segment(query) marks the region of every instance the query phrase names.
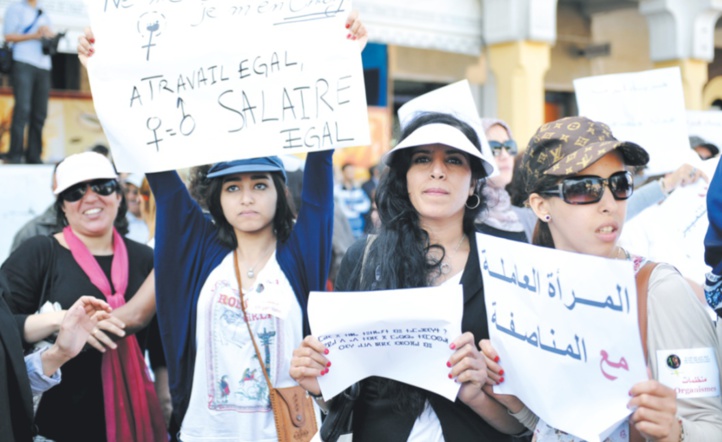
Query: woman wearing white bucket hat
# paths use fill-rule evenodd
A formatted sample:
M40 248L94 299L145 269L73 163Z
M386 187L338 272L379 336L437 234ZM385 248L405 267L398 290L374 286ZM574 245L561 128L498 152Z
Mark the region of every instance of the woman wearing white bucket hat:
M7 274L11 292L7 300L18 320L24 322L24 341L31 343L44 339L57 331L61 314L34 314L42 305L57 303L66 310L82 295L90 295L106 300L114 308L120 307L137 292L153 269L153 256L150 248L122 237L115 224L124 221L125 209L116 172L108 159L93 151L69 156L57 168L56 206L58 215L65 227L62 232L49 237L39 236L27 240L5 262L2 268ZM136 336L128 336L114 344L111 339L125 336L122 322L113 318L98 323L88 342L100 351L91 350L82 353L63 368L63 383L43 395L36 416L36 422L40 435L56 441L77 440L100 441L117 438L114 429L128 431L133 440L162 440L166 436L159 405L146 371ZM107 346L115 351L106 351Z

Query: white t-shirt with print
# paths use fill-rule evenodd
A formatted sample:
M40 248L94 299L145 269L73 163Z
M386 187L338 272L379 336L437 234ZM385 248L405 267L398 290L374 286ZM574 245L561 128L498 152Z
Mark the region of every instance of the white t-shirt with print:
M277 437L267 384L250 338L241 308L232 252L210 274L201 291L197 307L196 356L194 375L189 406L181 426L180 439L184 442L213 441L276 441ZM275 252L264 268L257 274L253 288L244 294L249 322L274 388L297 385L289 374L290 362L293 351L303 340L301 309L290 284L278 264Z

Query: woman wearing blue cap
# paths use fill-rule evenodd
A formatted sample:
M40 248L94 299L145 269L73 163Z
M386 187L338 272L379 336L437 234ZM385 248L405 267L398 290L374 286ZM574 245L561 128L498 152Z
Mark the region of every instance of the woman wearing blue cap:
M213 219L208 219L175 172L152 173L147 176L157 203L155 256L157 315L168 366L175 425L179 426L179 439L183 441L278 441L265 370L274 389L297 385L288 373L292 353L309 331L306 314L307 296L310 291L324 289L330 262L333 219L333 195L332 150L310 153L306 162L300 212L295 217L282 161L276 156L215 163L208 171L202 197ZM366 30L353 12L347 21L348 37L365 45ZM92 54L92 35L88 33L78 46L81 59ZM250 328L258 346L257 352L249 335Z

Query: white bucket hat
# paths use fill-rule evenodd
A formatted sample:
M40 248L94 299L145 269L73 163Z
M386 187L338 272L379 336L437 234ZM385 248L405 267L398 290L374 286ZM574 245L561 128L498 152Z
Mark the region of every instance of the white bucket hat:
M54 191L54 195L58 195L75 184L100 179L119 179L112 164L105 156L94 152L85 152L67 156L58 166L56 172L56 179L57 185Z

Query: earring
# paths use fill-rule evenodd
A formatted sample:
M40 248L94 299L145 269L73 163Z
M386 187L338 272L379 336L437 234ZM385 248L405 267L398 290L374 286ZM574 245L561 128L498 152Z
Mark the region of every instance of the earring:
M467 201L465 204L466 208L470 210L476 209L480 205L481 201L481 199L479 195L477 194L473 194L468 198L476 197L476 203L470 206L467 199Z
M543 218L544 221L548 223L549 222L551 221L551 216L548 214L546 214Z

